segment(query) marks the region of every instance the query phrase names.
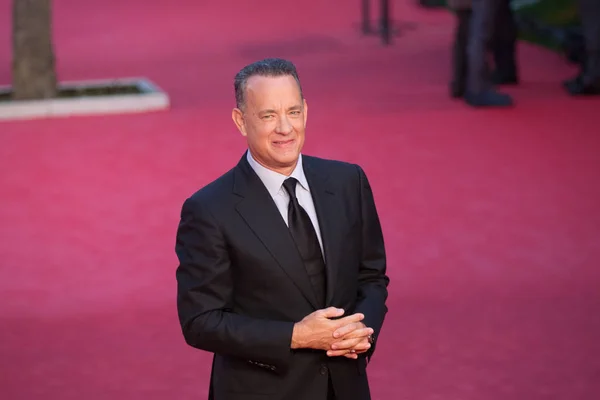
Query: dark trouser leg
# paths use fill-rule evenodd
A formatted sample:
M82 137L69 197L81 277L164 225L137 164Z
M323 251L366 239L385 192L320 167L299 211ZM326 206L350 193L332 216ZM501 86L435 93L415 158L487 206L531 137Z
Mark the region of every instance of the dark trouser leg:
M462 10L456 10L456 25L454 42L453 46L452 63L452 81L450 87L451 96L456 98L461 97L464 95L466 87L467 71L467 64L468 60L467 53L467 48L469 32L469 27L471 15L471 9L464 9Z
M567 89L572 95L589 94L600 94L600 1L596 0L579 0L580 15L584 38L586 51L584 64L580 75L574 79L565 83Z
M499 84L514 84L518 83L518 77L516 61L517 28L513 12L510 5L512 0L500 0L495 20L495 31L493 35L492 49L494 58L495 70L492 78L494 83Z
M495 20L495 13L497 8L498 0L472 0L472 14L469 32L468 49L468 54L469 58L468 65L468 91L475 93L479 93L489 89L491 86L487 58Z
M509 96L497 93L493 89L490 77L487 59L492 33L494 31L495 19L498 8L499 0L472 0L472 15L469 33L468 50L468 66L467 91L465 95L465 99L467 103L473 106L508 106L512 104L512 100Z
M600 85L600 1L596 0L579 0L580 4L582 26L585 39L586 55L586 61L584 71L584 83Z

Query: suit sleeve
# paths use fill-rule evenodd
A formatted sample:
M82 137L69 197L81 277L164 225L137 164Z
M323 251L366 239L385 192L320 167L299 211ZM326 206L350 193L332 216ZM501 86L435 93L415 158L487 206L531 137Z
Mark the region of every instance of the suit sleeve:
M225 239L210 211L191 197L183 204L176 240L176 253L180 262L176 272L177 284L177 303L179 319L186 342L196 348L215 353L243 358L254 364L273 370L285 370L290 360L291 354L290 348L293 328L293 322L257 319L233 313L231 309L233 290L233 283L231 275L231 265Z
M359 178L360 192L362 238L361 259L359 273L358 294L356 311L364 314L365 318L363 322L374 330L374 342L366 357L371 357L375 349L377 340L387 312L386 301L388 294L387 288L389 280L386 274L386 256L382 231L371 188L367 178L363 170L357 165Z

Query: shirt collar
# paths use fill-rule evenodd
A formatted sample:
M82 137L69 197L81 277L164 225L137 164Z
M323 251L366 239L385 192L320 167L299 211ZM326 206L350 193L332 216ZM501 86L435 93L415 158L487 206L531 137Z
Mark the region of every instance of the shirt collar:
M254 159L249 151L247 151L247 160L252 168L259 177L267 189L271 197L275 197L282 188L283 183L288 177L288 176L278 173L263 166ZM302 155L300 154L295 168L289 177L297 179L301 187L308 191L310 191L306 177L304 173L302 161Z

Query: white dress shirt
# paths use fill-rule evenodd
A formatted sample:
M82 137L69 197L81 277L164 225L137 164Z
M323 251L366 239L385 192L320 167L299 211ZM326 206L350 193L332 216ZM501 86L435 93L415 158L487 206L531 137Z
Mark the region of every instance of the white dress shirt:
M316 233L323 253L323 245L317 216L309 185L305 176L302 164L302 155L300 154L297 164L291 175L287 176L271 170L261 165L254 159L249 150L247 153L247 159L250 165L259 177L273 199L283 219L288 227L288 207L290 198L287 192L283 186L283 182L290 177L297 179L298 183L296 186L296 196L300 205L307 213L311 220Z

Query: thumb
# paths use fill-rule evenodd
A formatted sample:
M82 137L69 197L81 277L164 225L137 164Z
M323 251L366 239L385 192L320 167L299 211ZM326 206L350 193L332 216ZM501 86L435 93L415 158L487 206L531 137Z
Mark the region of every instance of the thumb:
M328 318L333 318L342 316L346 312L342 309L341 309L333 307L329 307L323 310L323 317Z

